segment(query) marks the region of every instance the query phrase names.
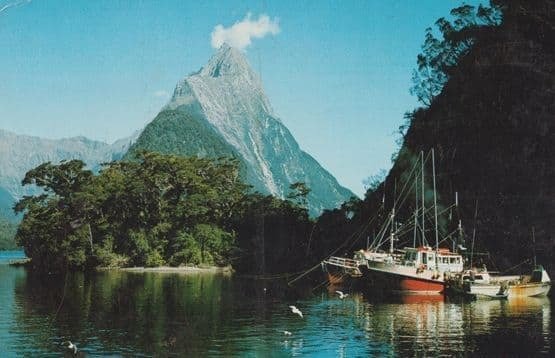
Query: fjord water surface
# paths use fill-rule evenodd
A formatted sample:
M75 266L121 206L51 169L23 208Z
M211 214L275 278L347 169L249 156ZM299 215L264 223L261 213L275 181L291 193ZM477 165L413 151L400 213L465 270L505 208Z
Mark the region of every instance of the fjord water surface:
M375 298L368 294L353 292L345 299L339 299L333 289L302 294L284 289L267 281L228 276L200 274L194 275L109 271L88 275L73 273L66 276L33 274L24 268L0 265L0 351L2 356L59 356L64 352L62 342L68 340L76 343L80 351L90 356L103 355L121 356L258 357L306 356L311 357L341 357L443 355L522 355L553 354L553 318L550 299L465 302L446 302L440 297ZM290 312L289 305L296 305L303 313L303 318Z

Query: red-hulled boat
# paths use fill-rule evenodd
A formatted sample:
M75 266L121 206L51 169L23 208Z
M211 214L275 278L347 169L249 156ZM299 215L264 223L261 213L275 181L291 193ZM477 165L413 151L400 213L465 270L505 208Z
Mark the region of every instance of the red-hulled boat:
M431 155L433 174L433 204L425 202L424 153L416 162L398 198L396 198L388 218L380 229L373 242L366 249L357 251L352 259L348 261L338 257L331 257L324 261L323 265L328 272L340 270L344 274L350 274L368 282L371 288L378 288L400 293L421 294L435 294L442 293L446 286L446 279L452 275L462 272L464 262L461 254L439 247L438 215L435 191L435 176L434 153L432 148ZM411 194L415 199L413 216L403 224L396 222L396 203L404 203ZM431 247L426 239L426 219L429 219L431 209L433 209L433 220L435 247ZM394 245L398 238L412 232L413 247L406 247L402 249L395 249ZM455 246L464 251L463 245L457 245L457 239L450 233L444 237L441 242L447 241ZM463 234L460 221L458 231L461 238ZM382 246L389 246L389 251L383 251ZM407 185L414 180L414 186ZM453 207L458 205L457 197ZM420 241L420 246L415 245ZM421 165L421 171L417 170Z
M454 274L463 271L463 259L461 255L451 252L447 249L440 249L436 250L426 246L415 248L407 248L399 250L400 254L382 254L361 250L355 254L358 261L362 263L359 267L363 274L373 287L381 288L400 293L419 294L435 294L442 293L445 288L445 279Z

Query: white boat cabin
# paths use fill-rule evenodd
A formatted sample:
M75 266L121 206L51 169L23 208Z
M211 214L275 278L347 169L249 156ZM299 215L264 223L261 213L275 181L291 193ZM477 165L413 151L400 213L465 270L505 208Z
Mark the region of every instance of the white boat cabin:
M447 249L441 249L436 250L426 246L414 248L404 248L403 264L407 266L412 266L422 270L436 270L440 272L450 272L457 273L463 271L463 259L461 255L456 253L451 252Z

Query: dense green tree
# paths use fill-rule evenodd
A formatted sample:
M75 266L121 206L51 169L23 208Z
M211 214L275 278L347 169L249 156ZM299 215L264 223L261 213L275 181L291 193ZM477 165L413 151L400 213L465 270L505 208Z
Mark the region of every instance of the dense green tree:
M23 181L23 185L34 184L43 189L43 194L24 198L16 204L15 211L25 213L16 238L37 267L60 270L68 267L83 268L102 264L107 266L124 264L156 266L168 263L177 264L187 263L184 251L193 250L193 245L182 245L192 238L200 247L200 260L194 263L223 263L235 237L229 227L229 220L248 187L240 181L237 161L224 158L213 160L191 157L183 157L143 152L138 154L136 161L110 163L96 176L84 168L84 163L77 161L62 162L58 166L47 162L28 172Z
M309 264L313 264L317 259L312 251L307 251L312 229L314 224L309 217L307 209L292 201L279 199L272 196L265 196L258 193L254 193L245 197L242 203L241 214L234 218L234 228L237 233L238 241L238 249L235 256L234 264L239 270L264 274L271 273L284 273L297 271L305 267Z
M25 216L18 229L16 236L17 243L24 247L26 255L33 258L33 265L40 267L54 267L58 269L62 268L84 266L87 256L86 251L90 249L90 238L82 223L86 216L86 207L75 195L92 180L92 172L84 169L84 163L78 160L72 160L56 165L45 163L29 171L23 180L22 184L33 184L43 189L45 193L35 196L26 196L15 205L14 210L18 212L25 212Z
M15 235L17 230L17 224L13 223L1 216L0 217L0 250L12 250L18 248L14 240Z
M295 182L289 186L291 191L286 197L296 203L298 206L307 208L308 202L307 197L311 190L304 182Z
M437 32L430 27L425 30L425 38L422 48L422 53L417 56L417 67L413 72L413 87L409 90L426 107L430 106L433 100L442 90L450 75L451 71L455 70L460 58L468 52L473 44L480 27L485 26L497 26L501 20L501 11L497 6L487 7L480 4L477 8L470 5L464 5L451 10L452 22L442 17L436 21ZM435 37L438 30L441 38Z

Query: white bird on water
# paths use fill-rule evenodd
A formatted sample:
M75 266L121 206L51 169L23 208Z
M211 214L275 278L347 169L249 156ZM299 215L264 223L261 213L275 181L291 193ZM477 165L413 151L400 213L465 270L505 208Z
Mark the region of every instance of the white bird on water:
M302 318L303 318L303 314L302 313L296 306L292 305L288 307L291 309L292 313L297 314Z
M285 330L284 332L283 330L284 335L289 336L290 336L293 334L289 331Z
M349 295L347 294L345 294L341 291L335 291L339 296L340 299L343 299Z
M63 342L64 346L65 344L67 348L68 349L73 351L73 354L77 354L77 352L78 350L76 345L70 341Z

